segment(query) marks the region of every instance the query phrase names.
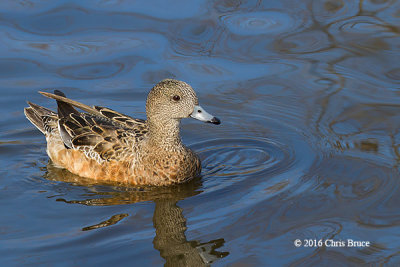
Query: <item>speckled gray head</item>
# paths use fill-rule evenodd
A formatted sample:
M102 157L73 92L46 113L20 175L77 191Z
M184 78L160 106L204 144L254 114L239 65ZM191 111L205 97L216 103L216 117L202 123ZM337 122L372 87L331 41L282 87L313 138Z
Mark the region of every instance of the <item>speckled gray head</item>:
M185 82L172 79L164 79L153 87L148 96L146 104L146 111L149 120L164 119L179 119L191 117L198 120L215 124L220 124L220 120L207 112L200 106L199 107L198 99L195 92L191 86Z

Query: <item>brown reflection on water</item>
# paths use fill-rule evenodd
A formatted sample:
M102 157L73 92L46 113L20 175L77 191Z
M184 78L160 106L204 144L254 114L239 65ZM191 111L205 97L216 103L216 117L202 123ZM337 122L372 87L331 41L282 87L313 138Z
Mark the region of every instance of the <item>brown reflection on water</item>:
M153 218L153 223L156 230L156 235L153 241L154 247L159 251L161 256L166 260L165 266L205 266L213 262L219 258L222 258L230 254L227 252L220 252L215 250L221 247L225 242L223 238L203 243L195 240L191 241L188 241L185 234L186 228L186 220L182 213L183 211L174 199L155 200L156 205Z
M113 215L110 219L104 221L97 224L82 228L82 231L85 231L97 229L113 225L117 223L126 217L130 216L128 215L130 214L124 213L122 214Z
M127 204L132 204L145 201L154 201L155 205L153 217L153 225L155 229L155 236L153 242L154 248L158 250L161 256L166 262L164 266L207 266L219 259L228 256L230 252L222 252L215 250L224 246L225 240L220 238L203 243L197 240L188 240L185 233L187 229L186 222L187 221L183 214L183 209L178 206L178 201L201 193L200 189L202 185L199 178L185 184L177 186L129 188L124 188L115 183L116 190L108 192L101 191L97 191L91 186L99 186L99 183L95 183L89 179L82 178L71 173L66 170L57 168L49 162L45 178L54 181L60 181L86 187L94 190L93 194L94 198L89 198L82 200L67 200L60 197L56 200L71 204L80 204L90 206L105 206ZM82 231L96 230L116 224L130 215L123 213L113 215L108 219L90 226L83 227ZM106 184L110 187L114 184Z

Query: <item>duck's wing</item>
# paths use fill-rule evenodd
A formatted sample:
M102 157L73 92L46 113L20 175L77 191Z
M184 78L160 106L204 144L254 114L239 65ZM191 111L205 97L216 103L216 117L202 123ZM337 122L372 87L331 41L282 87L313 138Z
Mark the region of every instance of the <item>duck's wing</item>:
M95 109L99 112L105 117L109 118L111 120L122 124L126 127L134 129L142 127L146 127L146 122L145 120L133 118L127 115L118 112L108 108L99 106L94 106Z
M136 129L137 127L142 128L146 127L146 121L141 119L137 119L105 107L97 106L91 107L82 103L72 100L68 98L60 91L56 90L55 94L44 92L38 92L43 95L50 98L57 100L60 107L60 103L65 103L70 105L68 106L74 106L80 109L96 116L101 117L107 118L118 123L122 124L122 126L127 127L132 129ZM73 110L69 113L75 113Z
M134 151L138 144L145 136L147 132L147 127L133 129L125 127L107 118L95 116L96 115L81 113L79 114L71 113L69 115L59 119L58 124L61 138L67 148L76 149L84 152L87 157L97 160L99 162L113 160L121 160L125 157L134 154Z
M148 131L145 121L141 120L137 120L107 108L99 107L91 107L68 98L60 91L56 90L55 94L39 92L47 97L57 100L58 108L58 129L61 138L67 148L81 150L87 157L92 158L100 162L112 160L119 160L128 155L132 155L139 142L144 138ZM72 106L74 106L89 113L83 113L79 112Z
M39 90L39 93L49 98L51 98L57 100L57 103L64 103L74 106L91 114L99 116L103 116L102 114L92 107L89 106L79 102L73 100L66 97L65 94L58 90L54 90L56 94L54 94L46 92L40 92Z

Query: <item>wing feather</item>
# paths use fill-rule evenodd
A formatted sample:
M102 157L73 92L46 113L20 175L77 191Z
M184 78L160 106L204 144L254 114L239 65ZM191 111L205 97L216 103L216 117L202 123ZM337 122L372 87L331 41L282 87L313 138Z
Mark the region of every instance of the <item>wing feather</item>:
M124 155L133 154L133 148L137 142L143 138L147 132L147 128L144 124L145 129L144 134L138 134L136 129L129 128L108 118L95 116L90 114L81 113L80 116L72 114L59 120L60 128L64 129L60 133L66 132L68 136L61 136L68 148L70 144L71 148L81 150L88 157L96 160L100 162L119 159Z
M61 92L55 92L55 94L39 92L45 96L57 100L58 104L65 105L62 116L59 115L57 120L52 119L52 121L58 122L58 130L61 138L67 148L76 149L84 152L86 156L100 162L120 159L124 156L134 154L134 148L139 141L145 137L148 131L146 120L136 119L108 108L97 106L91 107L68 98ZM81 113L72 108L73 106L89 113ZM48 124L44 123L45 127Z
M103 115L103 116L108 118L115 122L119 123L129 128L135 128L147 125L145 120L133 118L127 115L118 112L108 108L99 106L94 106L95 109Z

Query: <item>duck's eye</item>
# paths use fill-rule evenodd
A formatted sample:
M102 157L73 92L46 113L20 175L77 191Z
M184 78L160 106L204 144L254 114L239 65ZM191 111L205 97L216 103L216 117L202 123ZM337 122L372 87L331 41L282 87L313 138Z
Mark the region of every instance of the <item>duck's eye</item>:
M181 99L179 95L175 95L171 98L175 101L179 101Z

